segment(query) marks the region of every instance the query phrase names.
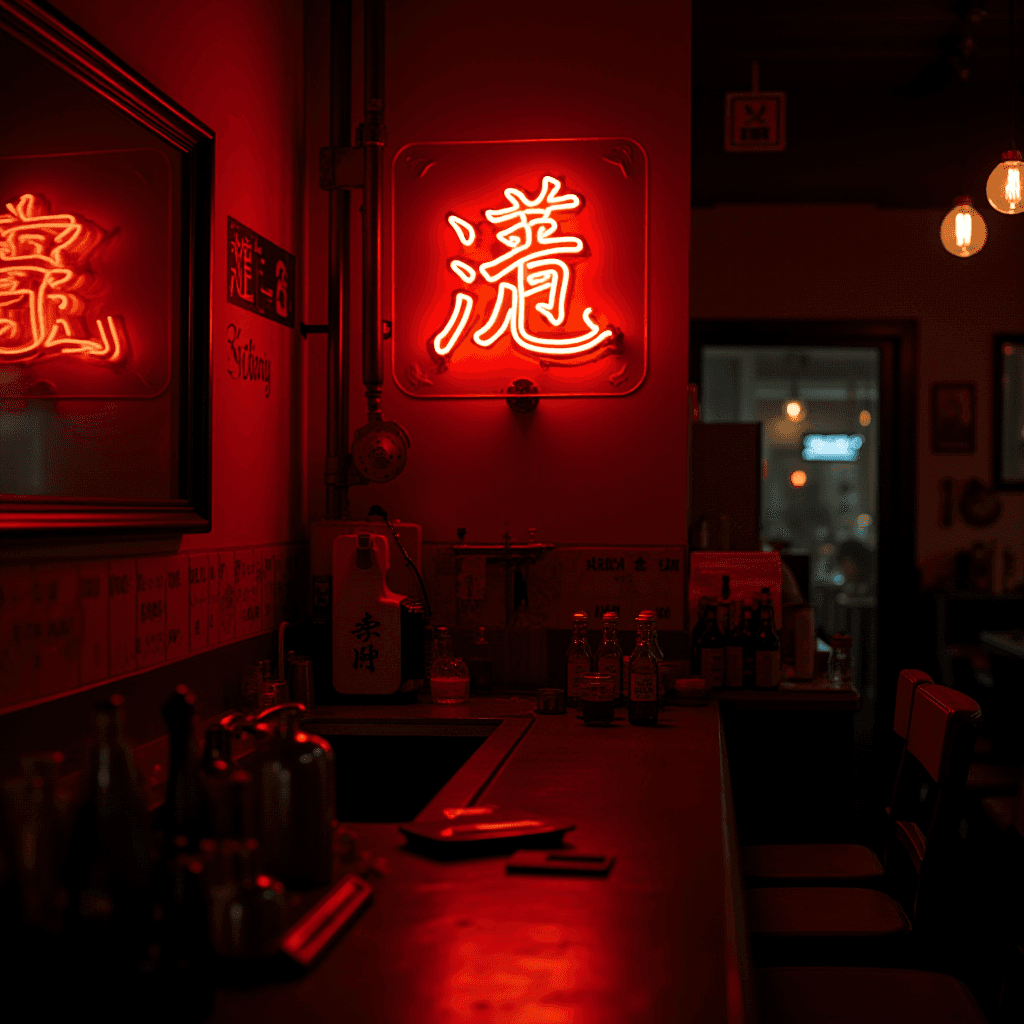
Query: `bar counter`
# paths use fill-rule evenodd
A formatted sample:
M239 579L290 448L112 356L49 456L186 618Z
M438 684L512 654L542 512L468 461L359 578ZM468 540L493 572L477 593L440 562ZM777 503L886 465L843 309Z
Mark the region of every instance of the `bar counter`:
M717 705L666 708L656 728L630 727L621 709L612 727L587 727L573 710L558 716L535 715L526 699L477 699L466 705L317 709L315 720L357 730L383 724L500 725L418 818L436 817L439 808L457 801L522 810L577 823L565 841L579 851L613 854L617 860L607 878L506 874L506 856L439 863L408 851L396 824L353 824L361 845L383 859L373 902L312 971L297 981L218 993L215 1024L335 1019L378 1024L508 1022L539 1024L658 1024L662 1022L740 1022L753 1020L727 763Z

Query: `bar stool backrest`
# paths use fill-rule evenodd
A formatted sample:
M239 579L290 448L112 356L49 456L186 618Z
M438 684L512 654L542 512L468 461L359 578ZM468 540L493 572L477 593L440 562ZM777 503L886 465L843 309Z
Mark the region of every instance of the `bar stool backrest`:
M982 718L979 705L964 693L930 682L917 687L914 696L904 762L890 820L894 837L907 856L899 863L891 859L892 842L886 850L886 866L895 892L914 921L915 930L921 925L933 933L943 919L951 885L957 874L955 859L963 812L963 796L977 726Z
M915 692L921 684L933 684L933 680L926 672L910 669L905 669L900 672L898 679L895 711L893 727L894 732L905 741L908 735Z
M976 702L962 692L932 683L917 687L907 739L907 753L914 757L935 783L961 785L965 781L971 747L964 749L968 740L973 744L973 732L981 720L981 710ZM955 778L962 772L963 779Z

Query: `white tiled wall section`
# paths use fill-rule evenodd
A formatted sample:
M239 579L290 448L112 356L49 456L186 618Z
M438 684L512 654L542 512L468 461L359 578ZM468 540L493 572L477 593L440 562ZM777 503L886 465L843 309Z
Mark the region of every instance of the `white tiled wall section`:
M186 657L197 652L276 627L304 602L305 545L276 546L139 558L55 563L0 569L0 709L18 705Z

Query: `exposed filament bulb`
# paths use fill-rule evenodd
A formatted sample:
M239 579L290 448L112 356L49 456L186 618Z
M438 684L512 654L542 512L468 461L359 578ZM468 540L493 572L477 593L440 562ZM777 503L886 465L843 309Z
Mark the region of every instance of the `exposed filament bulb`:
M989 176L986 185L986 195L991 206L999 212L1009 215L1013 215L1024 212L1024 204L1022 204L1022 155L1020 151L1012 150L1003 153L1001 161L993 170Z
M960 257L968 257L979 251L984 245L987 239L987 228L983 219L974 207L969 196L960 196L954 202L954 206L946 215L940 227L940 239L945 249L953 255Z

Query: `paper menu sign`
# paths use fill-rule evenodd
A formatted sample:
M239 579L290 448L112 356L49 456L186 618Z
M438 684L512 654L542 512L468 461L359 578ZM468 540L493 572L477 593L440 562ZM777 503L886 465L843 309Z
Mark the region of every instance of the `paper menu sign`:
M75 688L79 685L79 651L81 639L81 622L78 595L78 571L76 565L48 565L36 569L34 584L34 602L37 616L42 627L39 663L38 696L43 696Z
M138 614L136 606L136 563L134 559L121 559L108 562L108 602L110 674L116 676L133 671L137 668L136 649L136 626Z
M260 631L262 622L262 599L260 579L260 564L256 549L241 549L235 551L234 565L235 605L236 618L235 633L236 637L248 636Z
M168 558L163 557L137 559L137 663L140 667L163 663L166 659L167 627L166 602L166 579Z
M7 706L34 699L36 695L41 638L41 625L35 614L33 574L31 569L8 569L0 570L0 706Z
M210 558L205 552L197 555L190 555L188 561L188 585L189 605L188 644L191 651L204 650L209 644L209 626L208 609L210 590Z
M166 627L167 631L166 656L168 661L186 656L189 651L189 604L188 559L186 555L170 556L167 561L166 602L167 618Z
M109 653L108 565L105 560L80 564L78 574L78 591L81 614L81 638L79 672L81 685L85 685L102 680L108 676L110 662Z

